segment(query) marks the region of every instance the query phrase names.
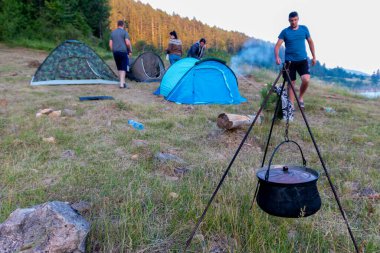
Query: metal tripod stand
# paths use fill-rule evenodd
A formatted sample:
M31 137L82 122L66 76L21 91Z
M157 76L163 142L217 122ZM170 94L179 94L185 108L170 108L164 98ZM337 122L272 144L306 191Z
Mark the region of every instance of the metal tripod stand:
M289 66L284 64L265 98L264 99L251 124L248 129L240 144L222 177L212 195L201 216L198 220L189 238L186 242L184 253L188 249L195 234L200 224L203 220L208 210L216 195L223 183L227 175L251 131L253 128L260 114L267 103L270 96L273 92L276 85L283 74L284 80L281 87L281 91L279 99L277 102L274 117L273 115L272 123L263 159L262 166L264 166L264 164L274 124L276 114L279 107L279 102L285 86L286 81L288 84L289 89L294 93L298 107L301 108L299 99L293 86L289 74ZM325 173L339 208L341 214L345 222L350 236L355 248L355 252L359 253L359 249L353 234L344 210L342 206L338 195L332 182L324 161L321 155L321 153L316 142L305 114L303 110L300 110L301 113L317 153L320 161ZM259 187L259 183L258 183L255 191L253 200L251 205L253 205ZM287 131L286 136L287 138Z

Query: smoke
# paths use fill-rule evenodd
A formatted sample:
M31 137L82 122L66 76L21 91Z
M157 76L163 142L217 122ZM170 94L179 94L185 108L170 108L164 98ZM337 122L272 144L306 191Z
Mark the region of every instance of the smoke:
M265 41L253 38L245 42L242 48L239 53L231 58L231 67L237 75L246 75L251 74L254 68L266 68L275 69L276 67L275 59L274 54L274 50L275 44ZM283 60L284 49L282 46L280 49L280 56Z

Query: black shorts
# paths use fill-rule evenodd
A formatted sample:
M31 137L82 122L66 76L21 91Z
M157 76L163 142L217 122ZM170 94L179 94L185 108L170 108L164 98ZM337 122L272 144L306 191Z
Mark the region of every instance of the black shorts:
M291 62L287 61L285 62L287 67L289 67L289 74L292 82L296 80L296 72L301 76L306 74L310 74L310 70L308 61L307 60L303 60L301 61L293 61ZM286 73L284 73L284 78L286 77Z
M128 54L127 52L123 52L117 51L118 52L113 52L113 54L117 68L118 71L127 71L128 69L129 61Z

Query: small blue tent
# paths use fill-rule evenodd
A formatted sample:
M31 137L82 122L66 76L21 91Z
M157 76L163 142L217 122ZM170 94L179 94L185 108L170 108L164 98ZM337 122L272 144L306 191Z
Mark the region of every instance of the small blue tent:
M184 58L174 64L168 69L163 78L160 86L154 94L159 95L163 95L167 100L182 104L239 104L248 100L240 96L237 79L232 70L221 60L213 58L201 60L198 60L194 58Z

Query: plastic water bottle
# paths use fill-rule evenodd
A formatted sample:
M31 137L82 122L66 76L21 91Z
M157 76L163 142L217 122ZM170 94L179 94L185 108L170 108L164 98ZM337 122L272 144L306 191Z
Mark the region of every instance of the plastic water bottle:
M131 119L129 121L128 119L128 124L132 126L134 129L138 130L142 130L144 129L144 125L142 123L135 121Z

